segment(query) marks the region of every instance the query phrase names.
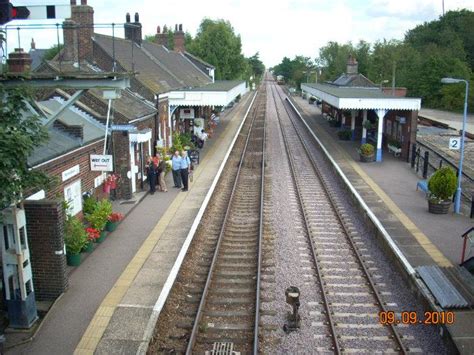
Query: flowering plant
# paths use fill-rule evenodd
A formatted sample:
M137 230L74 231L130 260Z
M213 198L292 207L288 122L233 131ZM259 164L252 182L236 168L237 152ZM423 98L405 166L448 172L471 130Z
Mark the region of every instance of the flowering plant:
M110 186L112 188L110 189L115 189L117 184L120 179L120 175L118 174L113 173L109 175L108 175L105 181L105 184Z
M114 212L115 213L111 213L108 217L108 221L113 222L117 222L123 219L124 218L123 214Z
M86 232L88 236L88 238L87 236L88 241L93 241L99 238L100 236L100 231L98 229L92 228L86 228Z

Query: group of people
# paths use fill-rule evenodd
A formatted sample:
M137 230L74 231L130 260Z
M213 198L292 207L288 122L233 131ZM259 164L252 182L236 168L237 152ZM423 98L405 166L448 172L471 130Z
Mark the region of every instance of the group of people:
M165 180L166 166L166 162L158 153L153 157L149 156L147 161L146 168L147 177L150 187L150 194L154 194L156 190L157 184L159 191L168 192ZM181 154L177 150L172 157L172 167L174 186L176 188L182 188L182 191L188 191L188 184L189 174L192 167L190 159L187 155L187 152L183 150Z

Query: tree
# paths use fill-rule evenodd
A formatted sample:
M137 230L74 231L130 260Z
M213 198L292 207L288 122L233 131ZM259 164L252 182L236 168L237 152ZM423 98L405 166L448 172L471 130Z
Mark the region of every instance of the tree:
M204 19L201 23L195 38L187 47L188 51L193 54L216 67L215 74L216 79L221 80L227 80L240 79L244 76L247 64L245 58L241 52L242 47L240 36L235 34L230 22L223 20L218 20Z
M51 60L62 50L64 46L63 44L58 44L60 45L54 45L47 50L44 55L43 60Z
M42 124L40 117L29 114L28 105L27 101L30 97L23 88L7 89L0 84L0 117L2 117L0 124L0 187L0 208L8 207L12 203L22 199L22 192L28 189L43 188L47 186L50 181L46 175L39 171L29 169L27 162L29 156L37 146L46 141L48 137L47 133Z

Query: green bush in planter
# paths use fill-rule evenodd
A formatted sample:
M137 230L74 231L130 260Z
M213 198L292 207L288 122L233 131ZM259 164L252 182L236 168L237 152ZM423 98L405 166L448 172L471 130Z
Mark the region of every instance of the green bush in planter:
M65 239L66 251L68 255L78 255L82 250L87 243L87 234L85 230L82 222L76 217L70 217L66 222L65 235Z
M429 199L433 201L446 201L451 199L456 190L457 186L457 178L455 172L451 168L447 167L442 167L435 172L431 177L428 182L428 189L430 194Z
M373 145L368 143L367 143L360 145L359 151L361 155L368 156L374 155L374 152L375 150Z
M95 209L97 205L97 202L95 198L93 197L85 197L83 203L83 211L84 215L91 214Z
M352 134L351 130L340 130L339 132L338 130L338 135L339 139L344 140L350 140L352 138Z
M99 230L99 231L103 231L108 220L109 215L112 213L112 205L110 201L106 199L102 199L102 200L98 202L93 212L85 217L92 227Z

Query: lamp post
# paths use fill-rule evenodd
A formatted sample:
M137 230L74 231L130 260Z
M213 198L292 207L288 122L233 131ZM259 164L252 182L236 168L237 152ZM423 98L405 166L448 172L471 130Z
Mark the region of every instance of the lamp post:
M461 188L462 172L464 153L464 149L465 133L467 117L467 104L469 89L469 82L463 79L447 78L442 78L440 83L449 84L454 84L463 82L466 86L465 95L464 109L462 130L461 143L460 150L461 150L460 154L460 158L458 172L458 180L456 193L455 200L454 212L458 214L460 213L461 203Z

